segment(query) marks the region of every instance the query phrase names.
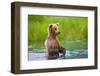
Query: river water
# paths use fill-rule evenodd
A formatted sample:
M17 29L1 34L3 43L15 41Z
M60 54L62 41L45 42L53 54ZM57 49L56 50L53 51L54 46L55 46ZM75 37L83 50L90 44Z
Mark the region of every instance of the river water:
M66 52L65 59L77 59L84 58L88 58L88 51L86 49L82 49L80 50L76 50L72 51L66 50ZM36 60L48 60L46 56L46 53L43 52L39 53L35 53L31 51L29 51L28 54L28 59L29 61ZM63 59L59 57L58 60L62 60Z

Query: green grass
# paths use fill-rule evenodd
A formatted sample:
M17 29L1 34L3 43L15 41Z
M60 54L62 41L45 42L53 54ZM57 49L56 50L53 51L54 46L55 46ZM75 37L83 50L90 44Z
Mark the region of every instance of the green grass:
M85 49L87 48L88 32L88 18L86 17L82 17L66 16L50 16L34 15L28 15L28 43L29 47L31 44L33 50L34 49L39 49L44 48L44 42L47 37L47 29L49 24L54 23L59 23L60 25L59 24L59 29L61 33L59 36L59 40L63 46L67 49L73 50L76 49Z

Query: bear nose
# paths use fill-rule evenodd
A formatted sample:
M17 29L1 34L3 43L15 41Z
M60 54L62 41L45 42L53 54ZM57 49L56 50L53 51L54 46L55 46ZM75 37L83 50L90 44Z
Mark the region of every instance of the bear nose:
M60 32L57 33L60 34Z

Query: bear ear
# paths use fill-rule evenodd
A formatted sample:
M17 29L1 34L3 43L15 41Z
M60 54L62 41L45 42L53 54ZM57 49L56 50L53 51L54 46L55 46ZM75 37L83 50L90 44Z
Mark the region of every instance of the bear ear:
M53 25L51 24L49 24L49 29L52 28Z
M57 26L59 26L59 23L56 23Z

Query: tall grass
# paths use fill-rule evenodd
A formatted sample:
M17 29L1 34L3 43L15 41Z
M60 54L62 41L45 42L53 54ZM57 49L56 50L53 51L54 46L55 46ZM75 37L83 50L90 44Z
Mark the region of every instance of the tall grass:
M86 17L82 17L66 16L50 16L34 15L28 15L28 45L31 45L33 49L34 48L44 48L44 42L47 37L47 29L49 24L54 23L59 23L60 25L59 24L59 29L61 33L59 36L59 39L61 43L65 48L70 49L80 49L87 48L88 32L87 34L88 30L88 18Z

